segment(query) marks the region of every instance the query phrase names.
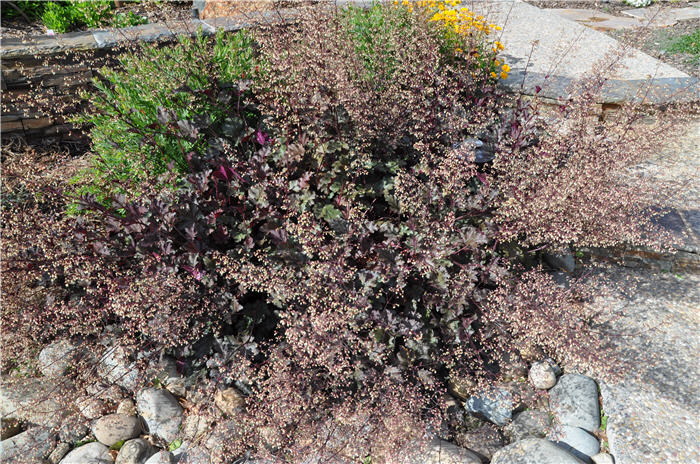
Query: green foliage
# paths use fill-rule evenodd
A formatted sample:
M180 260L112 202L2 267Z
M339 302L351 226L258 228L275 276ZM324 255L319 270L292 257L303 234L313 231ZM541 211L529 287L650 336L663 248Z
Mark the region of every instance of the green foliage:
M128 13L119 12L113 16L111 26L119 28L134 26L147 23L147 18L136 14L131 11L126 12Z
M608 417L606 413L601 409L600 416L601 416L600 420L601 424L600 429L602 432L606 432L608 420Z
M15 5L30 19L41 18L44 8L47 3L42 1L19 0L21 1L15 1ZM21 16L14 8L5 5L1 10L2 18L13 18Z
M73 19L69 8L60 5L54 2L48 2L45 7L42 16L42 21L47 28L59 33L64 33L69 31L73 23Z
M680 36L673 40L666 50L671 53L684 53L690 55L691 62L696 63L700 62L700 29L698 29L692 33Z
M68 2L49 2L45 4L41 17L44 24L47 28L59 33L64 33L79 27L84 26L90 28L97 28L108 24L113 6L113 2L106 0L72 0Z
M89 443L96 442L97 440L92 438L88 438L88 439L76 441L74 444L74 448L77 448L84 445Z
M348 31L358 57L361 59L367 73L366 77L370 82L390 78L397 59L398 44L392 39L391 31L408 29L408 11L392 15L387 15L385 7L378 4L370 8L366 8L350 6L342 12L341 20L344 24L344 29ZM378 73L383 74L377 77Z
M83 25L89 28L96 28L104 26L108 21L111 16L111 11L113 7L113 2L108 0L71 0L67 7L74 24L79 25Z
M112 445L109 449L112 450L120 450L124 444L126 440L120 440Z
M183 442L181 438L179 438L169 443L168 448L168 450L172 452L180 448Z
M109 192L138 193L142 185L173 168L180 173L187 170L187 153L203 154L207 147L200 133L191 139L182 136L194 124L206 123L231 134L245 130L243 121L227 118L227 105L237 103L238 96L231 96L238 80L250 77L255 65L250 36L245 32L226 34L220 31L213 40L200 35L195 38L181 38L177 46L169 48L147 47L139 54L130 54L120 57L120 70L102 69L102 78L94 81L96 91L82 96L89 99L95 110L76 118L76 122L89 124L95 158L91 168L74 179L80 194L90 193L102 198Z

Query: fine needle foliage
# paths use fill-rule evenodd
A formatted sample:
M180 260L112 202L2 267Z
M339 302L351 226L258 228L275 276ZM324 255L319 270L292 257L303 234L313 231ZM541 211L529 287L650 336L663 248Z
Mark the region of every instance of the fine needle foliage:
M562 288L537 264L541 250L571 246L660 245L661 234L649 222L654 190L638 184L625 170L655 148L667 128L659 123L634 131L643 120L637 108L625 108L620 119L600 121L591 108L603 81L593 78L581 84L574 99L557 104L549 124L535 104L503 93L496 84L509 70L485 30L496 29L466 9L454 20L445 12L459 3L425 1L358 9L314 8L294 23L208 39L200 38L122 58L121 70L106 71L90 97L95 109L81 119L90 124L95 159L82 177L79 191L63 196L60 185L32 198L31 209L3 208L4 228L11 230L3 269L11 284L3 306L4 329L18 339L13 354L18 358L55 339L70 339L92 353L71 373L78 386L91 383L107 347L118 347L137 376L135 388L150 382L149 362L170 355L203 392L233 385L246 396L244 410L218 421L226 442L221 460L246 454L283 462L399 462L431 431L447 421L445 393L457 378L482 387L500 380L506 357L533 345L568 363L592 365L604 356L592 342L606 315L585 310L583 303L599 288L576 281ZM23 298L25 285L33 288L33 305ZM51 228L39 230L34 225L51 217Z

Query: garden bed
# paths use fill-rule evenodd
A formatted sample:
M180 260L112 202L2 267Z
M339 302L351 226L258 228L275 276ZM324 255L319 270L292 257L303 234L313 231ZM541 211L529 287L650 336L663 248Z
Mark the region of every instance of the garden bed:
M83 154L4 144L2 162L7 185L3 205L3 303L4 349L0 412L14 419L12 432L3 432L3 453L17 459L73 462L158 456L166 462L227 462L252 458L278 463L347 463L434 462L446 456L463 463L506 462L523 453L536 462L577 463L579 458L608 462L605 414L594 375L614 379L630 369L616 347L605 344L611 314L587 304L607 290L580 267L587 248L635 244L662 251L672 237L654 222L653 208L669 189L630 170L676 134L676 109L620 104L614 118L601 115L597 104L605 82L591 75L566 99L548 101L546 115L535 88L533 99L506 92L500 84L512 72L496 33L501 27L451 0L305 10L252 30L231 19L228 29L132 49L105 68L83 95L88 103L71 118L90 138L90 151ZM105 47L105 36L83 33L93 40L90 50ZM40 415L27 402L61 413Z
M113 2L101 2L99 10L95 6L94 19L89 20L89 25L78 19L70 20L71 12L67 10L61 17L65 20L61 23L48 17L46 21L42 20L42 15L45 15L46 2L33 2L17 1L13 3L23 12L25 16L19 15L6 1L3 7L3 12L1 25L3 38L26 39L47 34L54 35L60 33L126 27L149 23L183 21L192 18L192 1L129 1L117 2L121 6L115 6ZM61 5L69 6L70 2L57 2ZM58 23L60 29L56 29Z

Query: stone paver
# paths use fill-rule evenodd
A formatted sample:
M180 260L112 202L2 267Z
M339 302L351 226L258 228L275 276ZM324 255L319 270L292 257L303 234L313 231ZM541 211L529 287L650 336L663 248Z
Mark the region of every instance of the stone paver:
M673 182L679 184L679 189L676 196L672 198L669 206L683 210L700 210L700 118L696 117L690 121L680 122L685 126L678 137L669 140L669 145L656 156L648 160L642 167L645 175L661 180Z
M621 11L623 14L646 21L651 21L652 26L661 23L672 25L681 20L696 19L700 19L700 2L694 2L689 7L679 8L670 8L657 5L645 8L640 8Z
M603 33L599 32L550 12L517 0L511 1L474 2L474 9L487 17L489 21L503 26L501 41L506 47L503 53L512 69L524 69L529 59L528 70L531 72L577 78L592 70L606 55L614 54L624 48L619 42ZM651 76L658 78L688 78L687 74L661 62L637 50L630 50L630 54L620 60L620 67L610 77L617 79L630 80L645 79Z
M572 21L577 22L598 31L605 31L643 27L646 23L639 18L631 17L624 17L616 16L593 9L572 9L565 8L561 9L546 9L545 11L551 12Z
M607 432L611 452L614 456L616 464L656 463L683 464L700 462L700 450L697 443L700 432L700 368L697 361L700 349L700 276L692 274L680 275L622 268L614 268L606 271L606 275L620 287L620 291L596 302L595 306L608 308L616 318L610 323L614 334L604 338L601 343L610 342L622 349L622 358L632 366L622 377L600 382L603 410L608 415Z
M622 11L626 16L618 16L606 13L596 9L562 8L545 9L548 11L596 30L605 31L649 27L655 28L672 26L681 20L700 19L700 8L696 5L684 8L673 8L661 6L655 6L647 8L641 8Z

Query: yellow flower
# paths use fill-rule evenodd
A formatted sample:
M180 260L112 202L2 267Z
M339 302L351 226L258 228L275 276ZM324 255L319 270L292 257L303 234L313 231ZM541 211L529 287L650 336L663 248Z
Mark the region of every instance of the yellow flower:
M490 73L492 78L496 78L499 76L494 72L492 72Z
M508 76L507 72L502 72L501 71L500 76L502 79L506 79Z
M504 72L508 73L511 69L507 64L504 64L501 68Z

